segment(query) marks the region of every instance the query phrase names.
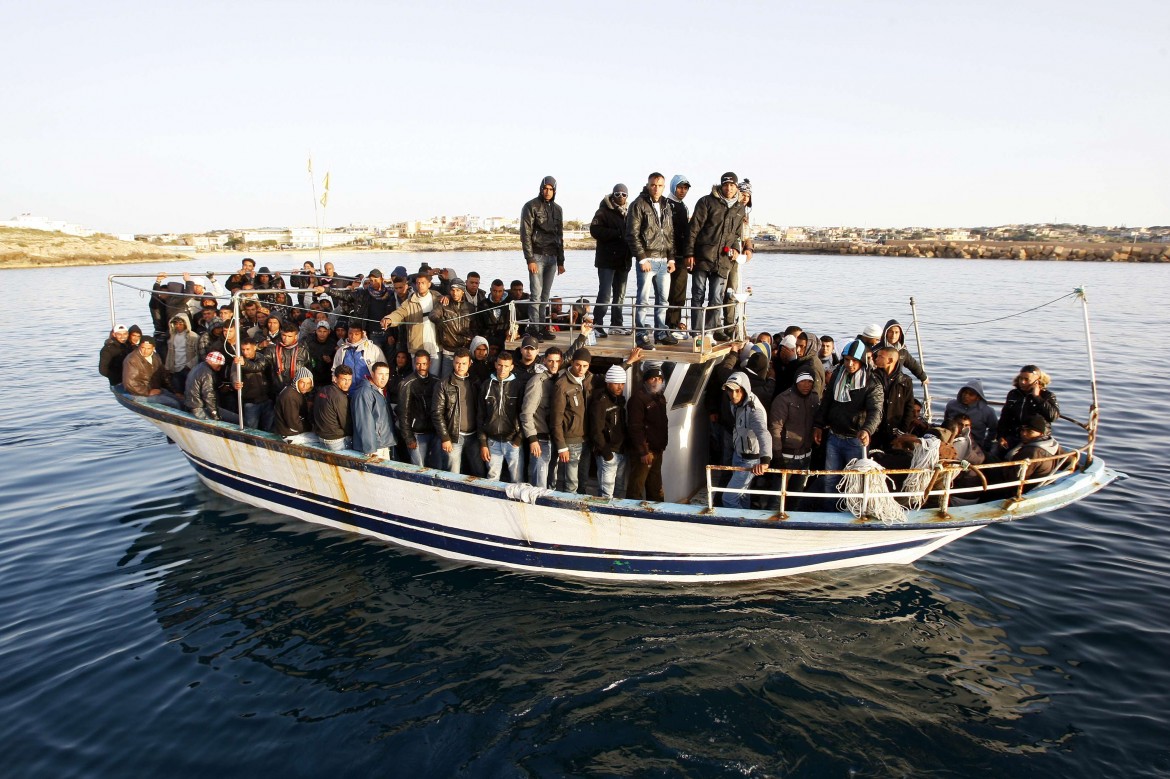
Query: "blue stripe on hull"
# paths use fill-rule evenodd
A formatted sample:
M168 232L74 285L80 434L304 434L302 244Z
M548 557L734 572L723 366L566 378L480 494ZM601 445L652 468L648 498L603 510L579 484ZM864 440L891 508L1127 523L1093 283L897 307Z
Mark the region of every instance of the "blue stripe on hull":
M653 578L665 576L708 576L756 574L826 566L839 561L905 551L935 543L938 536L853 549L786 556L705 558L669 553L588 550L588 555L566 554L564 548L541 547L512 539L486 536L448 535L459 531L380 511L314 495L312 500L285 492L252 479L221 471L200 459L187 454L197 472L207 480L267 502L433 550L441 556L446 552L502 565L541 569L568 574L602 573Z

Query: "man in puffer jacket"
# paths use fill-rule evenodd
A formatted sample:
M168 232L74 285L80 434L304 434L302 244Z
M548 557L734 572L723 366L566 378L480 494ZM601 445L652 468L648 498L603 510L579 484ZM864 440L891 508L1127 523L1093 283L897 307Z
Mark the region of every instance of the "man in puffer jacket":
M603 198L590 224L590 235L596 240L595 263L598 272L599 288L596 307L594 308L595 330L599 337L607 337L604 329L606 311L611 310L610 326L619 332L624 326L624 298L631 264L631 253L625 238L625 222L628 205L628 188L620 183L614 186L612 194Z
M772 454L772 439L768 430L767 413L762 403L751 391L750 381L745 373L737 371L731 375L723 385L732 406L734 414L734 426L732 444L732 465L743 470L734 472L728 485L728 491L723 493L722 502L725 507L745 509L750 508L750 496L737 491L749 488L754 478L763 475L770 465Z
M841 470L851 460L863 457L881 422L884 399L883 390L866 365L869 352L864 342L856 340L849 343L842 352L842 364L834 373L826 389L816 416L816 427L813 432L814 442L818 445L827 440L825 470ZM835 491L841 475L825 476L825 491L831 493Z
M956 398L945 405L944 422L948 422L958 414L965 414L971 419L971 436L985 452L990 452L996 440L996 432L998 424L998 416L995 410L986 402L981 378L974 378L965 382L958 392Z
M213 351L209 353L200 364L195 367L187 377L184 399L184 407L198 419L220 420L238 424L238 416L225 409L220 409L218 401L218 386L221 380L220 372L226 361L222 353Z
M725 172L721 178L720 184L712 187L712 191L697 202L691 221L685 255L686 265L691 274L691 306L698 307L722 305L731 267L739 253L737 247L745 215L745 209L738 196L738 178L734 172ZM706 312L705 323L699 312L693 312L692 329L705 328L714 332L716 340L729 341L731 336L719 328L723 320L723 309L712 308Z

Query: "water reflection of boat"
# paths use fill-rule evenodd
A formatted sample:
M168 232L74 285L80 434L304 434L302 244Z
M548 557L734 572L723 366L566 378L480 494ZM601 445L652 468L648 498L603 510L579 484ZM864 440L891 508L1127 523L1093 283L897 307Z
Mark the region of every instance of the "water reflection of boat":
M950 501L963 491L952 484L963 468L957 464L939 468L925 491L923 507L907 513L904 522L885 522L868 517L863 504L858 516L844 511L785 511L788 478L803 475L800 471L774 471L781 479L779 512L715 507L714 465L704 469L695 452L705 449L707 422L701 399L718 355L707 340L703 350L684 348L660 350L655 357L663 360L672 440L663 460L668 503L603 499L569 493L517 494L502 483L389 461L372 461L356 452L332 452L320 446L291 445L273 434L205 420L114 391L118 402L153 423L181 449L205 485L236 500L310 521L373 536L445 558L512 569L592 579L659 581L726 581L760 579L868 564L907 564L985 525L1012 521L1058 509L1100 490L1117 476L1093 453L1097 424L1096 405L1091 410L1086 443L1052 459L1058 464L1051 476L1028 479L1027 462L976 467L1009 485L1010 497L961 506ZM620 360L621 350L597 347L594 359ZM686 502L706 485L707 500L697 505Z
M860 747L875 727L916 729L935 738L968 740L972 729L991 725L1001 740L1014 737L1001 726L1044 707L1043 687L1035 677L1060 671L1034 647L1023 652L1002 629L1003 616L976 605L981 597L929 573L908 580L898 568L875 568L846 577L830 571L803 575L786 598L787 581L736 584L717 590L682 586L665 599L659 590L521 577L473 568L432 576L433 564L405 554L387 566L385 551L356 539L323 538L253 512L237 511L213 497L178 528L171 517L148 522L126 556L127 573L148 572L155 588L154 610L168 640L214 667L254 662L297 683L298 721L340 720L341 728L369 728L372 720L392 738L418 739L420 727L433 735L445 726L435 712L507 720L517 730L613 721L614 709L639 711L667 698L685 706L717 706L730 691L745 709L734 727L809 731L849 742L838 718L862 710L868 723L854 734ZM478 753L497 731L454 727L460 754ZM226 671L233 678L250 676L239 668Z

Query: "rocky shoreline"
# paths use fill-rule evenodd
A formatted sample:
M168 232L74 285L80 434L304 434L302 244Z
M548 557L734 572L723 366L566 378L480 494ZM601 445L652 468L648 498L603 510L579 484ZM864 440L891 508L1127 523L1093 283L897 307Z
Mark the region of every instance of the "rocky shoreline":
M1147 263L1170 262L1170 246L1165 244L1089 243L1066 244L1033 242L982 242L892 241L885 244L852 242L757 242L756 251L762 253L864 255L918 258L987 259L1069 261L1142 262Z

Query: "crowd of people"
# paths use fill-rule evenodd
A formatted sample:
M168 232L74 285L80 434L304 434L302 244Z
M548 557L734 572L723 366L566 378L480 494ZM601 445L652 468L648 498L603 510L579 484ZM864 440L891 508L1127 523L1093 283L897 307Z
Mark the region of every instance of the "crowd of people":
M603 200L589 228L596 239L599 292L593 307L552 296L554 278L564 271L562 219L552 176L522 211L521 238L531 286L494 278L485 290L476 271L461 279L453 268L394 268L387 279L379 268L358 276L340 276L329 261L319 270L309 261L288 280L248 258L221 284L214 274L171 280L159 273L149 302L154 337L136 327L115 326L100 353L99 372L132 396L184 410L201 419L227 421L274 433L288 441L535 486L583 493L595 468L598 496L662 501L662 459L670 438L662 369L644 363L635 387L626 386L630 370L660 343L674 344L703 330L730 344L709 382L705 401L712 428L708 463L735 467L721 499L726 506L771 508L779 500L755 499L742 490L778 487L770 468L842 470L853 459L869 456L891 468L909 467L909 457L923 435L941 440L943 456L972 463L1028 459L1060 453L1049 427L1060 412L1047 375L1031 364L1022 368L999 414L986 401L981 380L967 381L935 428L923 421L910 376L926 384L930 379L907 349L899 321L867 326L838 352L834 340L797 327L738 340L739 265L752 256L745 215L751 204L750 183L728 172L687 214L688 180L654 173L632 205L620 183ZM634 346L624 359L593 357L588 348L611 333L625 332L622 302L629 270L636 261L639 273ZM836 476L812 484L797 476L788 482L789 491L836 490ZM571 332L568 348L544 345L559 328ZM226 292L239 293L239 315L221 299ZM1028 477L1047 475L1056 464L1038 462ZM689 279L692 308L685 306Z

